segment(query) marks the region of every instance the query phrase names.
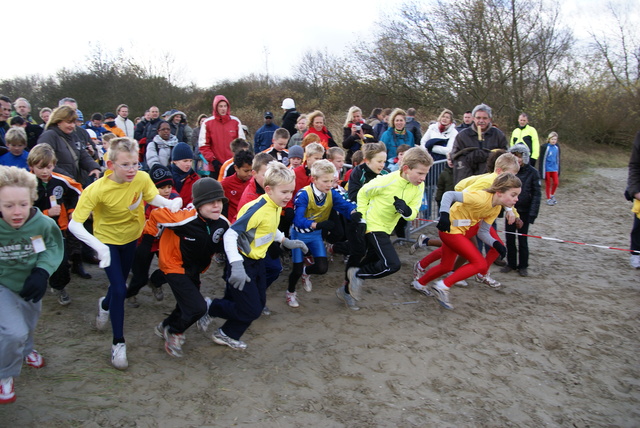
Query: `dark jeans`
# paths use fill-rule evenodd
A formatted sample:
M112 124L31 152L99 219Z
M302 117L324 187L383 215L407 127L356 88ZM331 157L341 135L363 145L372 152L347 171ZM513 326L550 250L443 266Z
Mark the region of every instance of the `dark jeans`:
M631 244L630 249L636 251L640 252L640 220L634 213L634 221L630 236Z
M528 268L529 253L528 242L528 238L525 236L515 235L508 233L506 235L507 259L508 266L514 269L524 269ZM528 234L529 224L529 215L527 214L519 213L523 224L522 228L516 229L515 223L509 226L505 220L505 232L514 232L525 234ZM516 236L518 244L516 247Z
M114 339L124 339L124 303L126 295L126 281L129 274L134 256L136 245L136 240L127 244L119 245L107 244L110 250L111 260L111 265L105 268L105 272L110 282L107 293L102 305L104 310L109 310L113 334Z

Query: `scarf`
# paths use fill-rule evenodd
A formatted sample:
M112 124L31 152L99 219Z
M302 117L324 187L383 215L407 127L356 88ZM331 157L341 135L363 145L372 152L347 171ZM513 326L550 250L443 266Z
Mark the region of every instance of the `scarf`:
M439 122L438 127L440 133L444 133L445 131L448 127L449 126L444 125L440 123Z
M405 135L406 133L406 128L399 130L394 127L394 134L397 135Z
M171 171L174 181L174 188L179 192L181 191L184 181L193 171L192 169L186 172L183 171L176 165L172 163L171 166Z

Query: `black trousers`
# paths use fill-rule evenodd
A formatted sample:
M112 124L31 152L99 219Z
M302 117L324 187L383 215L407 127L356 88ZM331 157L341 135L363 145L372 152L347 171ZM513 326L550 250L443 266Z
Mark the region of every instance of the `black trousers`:
M528 237L506 233L507 260L508 266L514 269L526 269L529 265L529 256ZM505 230L508 232L515 232L524 234L528 234L529 226L529 214L519 213L524 225L519 229L516 228L515 224L509 225L505 220ZM517 247L516 244L516 237L517 239Z
M184 332L207 312L207 307L206 302L200 291L200 283L199 278L191 278L185 274L164 274L167 280L176 300L176 307L168 317L163 322L163 327L169 326L169 332L173 334L180 334Z
M381 278L399 271L401 267L401 262L391 240L390 235L384 232L371 232L366 234L367 244L367 252L365 257L361 264L357 276L363 279L374 278Z

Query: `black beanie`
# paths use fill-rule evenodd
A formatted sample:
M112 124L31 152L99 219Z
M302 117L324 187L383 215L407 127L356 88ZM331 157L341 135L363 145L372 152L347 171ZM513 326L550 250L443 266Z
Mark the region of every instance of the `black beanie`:
M204 204L216 201L221 199L223 203L227 203L228 199L224 195L224 191L222 185L217 181L209 177L205 177L196 181L192 186L193 205L197 208Z
M149 174L156 187L159 188L169 185L174 186L174 181L170 170L166 167L160 164L156 164L150 169Z

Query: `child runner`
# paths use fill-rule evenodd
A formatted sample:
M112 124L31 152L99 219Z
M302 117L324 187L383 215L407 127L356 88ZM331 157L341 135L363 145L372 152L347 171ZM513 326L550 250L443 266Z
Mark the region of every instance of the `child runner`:
M294 173L278 161L272 161L267 168L264 179L265 194L254 201L246 204L240 209L238 219L224 235L224 245L229 265L225 276L227 283L224 298L213 300L206 315L199 322L199 327L205 332L213 316L228 320L212 334L212 339L215 343L228 346L234 349L246 349L247 344L240 339L252 322L259 317L266 305L266 276L264 258L270 245L274 240L287 249L301 248L304 254L309 250L302 241L288 240L277 228L282 208L292 199L294 184Z
M452 273L443 280L439 280L431 287L437 300L445 309L454 309L449 300L449 288L458 281L476 274L486 275L490 266L497 257L506 255L506 248L491 226L504 206L512 208L517 201L520 192L521 182L514 174L504 173L497 177L489 189L465 192L446 192L443 197L438 225L440 238L443 242L441 263L430 269L415 283L414 287L422 286L451 271L458 254L469 262ZM477 235L484 242L493 247L484 258L469 237Z
M159 266L168 281L176 300L176 306L172 313L156 327L155 331L157 335L165 339L165 349L170 356L182 357L182 346L185 340L184 332L207 312L207 303L200 293L200 274L205 273L211 262L213 254L223 251L223 236L229 225L228 220L221 215L225 200L223 187L215 179L204 177L193 185L193 207L173 213L166 208L153 210L142 234L156 236L162 230L160 241Z
M77 237L96 251L100 260L100 267L104 268L110 282L106 296L98 299L98 314L96 318L96 329L103 330L111 318L113 337L111 352L111 363L116 369L123 370L128 367L124 334L124 303L126 295L126 282L134 256L137 240L140 236L144 225L144 201L159 207L167 207L176 212L182 207L182 200L178 198L171 200L159 196L158 191L148 174L139 170L138 156L139 150L137 142L127 137L112 140L108 155L108 170L104 176L85 189L81 196L68 229ZM95 236L89 233L83 224L93 212Z
M236 138L230 143L230 147L233 154L233 157L225 161L220 168L220 172L218 176L218 181L222 183L225 178L231 176L235 171L233 167L234 165L234 158L237 153L244 151L252 153L251 145L243 138Z
M529 255L528 238L524 235L528 234L529 225L533 224L538 215L541 197L540 178L537 169L529 164L529 147L523 143L517 143L510 148L509 152L513 153L518 159L520 163L520 168L516 176L521 180L522 185L520 194L514 208L517 210L522 223L510 224L506 220L505 227L506 232L512 232L506 234L507 258L507 266L502 267L501 272L506 273L516 269L520 275L524 277L528 276ZM516 244L516 236L513 232L521 234L517 236L517 247Z
M49 279L52 290L58 297L58 302L64 306L71 303L71 298L65 288L70 281L70 271L68 261L71 257L75 271L87 280L92 276L85 272L82 265L81 244L75 237L67 232L68 224L71 218L71 214L75 208L79 197L82 192L82 186L74 180L61 174L53 173L57 160L55 153L52 147L47 144L39 144L32 149L27 159L29 167L38 180L38 196L34 204L46 216L54 218L63 234L64 250L63 260L58 268Z
M556 205L557 201L555 197L555 193L559 185L560 163L560 147L558 144L558 134L555 132L551 132L548 137L547 142L540 149L541 157L541 161L539 165L540 175L545 181L545 188L547 200L547 205Z
M143 234L139 240L135 252L134 261L132 267L132 277L127 290L127 301L128 305L135 308L139 307L136 297L142 287L148 284L151 289L155 299L161 302L164 298L162 286L166 281L164 275L160 269L155 270L149 279L149 271L154 255L158 255L159 247L159 240L152 235L147 235ZM156 164L150 169L149 174L157 189L160 196L169 199L174 199L180 196L172 191L174 182L171 174L168 168L160 164ZM151 212L157 208L150 204L146 204L145 209L145 218L149 219Z
M299 145L295 145L288 148L289 154L289 168L294 169L302 165L304 158L304 149Z
M175 192L178 193L183 203L183 208L192 202L192 186L201 177L192 169L193 161L193 152L190 146L186 143L180 142L173 149L170 169L173 177L174 185L173 187Z
M225 194L228 201L223 212L226 218L235 219L238 209L238 205L245 189L248 185L252 176L252 165L254 157L250 151L242 150L234 154L232 168L235 172L225 178L221 181Z
M299 306L296 290L296 284L301 277L305 291L309 292L313 289L309 275L314 274L322 275L326 273L328 268L327 256L323 240L322 231L334 229L335 223L329 219L330 213L334 209L349 220L351 216L351 212L355 212L355 204L344 199L338 191L332 188L336 167L327 160L319 160L313 164L311 169L312 183L299 191L295 199L295 214L293 227L291 231L291 238L300 240L306 244L314 258L314 263L309 266L303 266L304 255L298 248L292 251L293 268L290 274L288 289L286 293L286 301L289 306L295 308Z
M426 151L416 147L406 151L400 170L377 178L364 185L358 193L357 210L366 226L367 254L359 267L352 267L348 269L347 274L349 282L349 289L351 296L357 300L361 299L361 290L363 279L381 278L397 272L401 266L401 262L392 244L390 235L400 218L411 221L417 217L424 192L424 181L434 160ZM345 298L344 286L337 290L338 298L349 304Z
M62 235L55 221L47 217L31 205L36 197L36 177L24 169L1 166L0 171L0 255L2 279L0 283L0 404L15 402L14 378L20 374L23 361L31 367L38 368L45 366L44 358L33 348L33 335L41 310L41 300L46 292L48 278L60 265L64 252Z

